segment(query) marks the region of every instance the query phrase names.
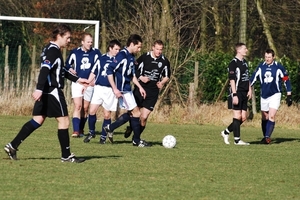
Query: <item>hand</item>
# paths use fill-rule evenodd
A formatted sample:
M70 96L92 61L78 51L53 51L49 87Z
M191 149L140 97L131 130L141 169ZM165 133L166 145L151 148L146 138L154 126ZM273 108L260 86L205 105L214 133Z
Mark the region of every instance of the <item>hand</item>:
M35 90L32 95L32 96L35 101L39 101L42 95L42 91L40 90Z
M113 89L113 91L116 97L118 98L122 97L122 93L117 89Z
M83 78L80 78L76 81L81 84L85 87L88 87L90 83L89 83L87 79Z
M140 93L143 98L145 99L146 98L146 94L145 90L141 87L142 88L139 88Z
M160 89L165 85L161 82L157 82L156 84L159 89Z
M232 99L233 106L234 105L238 105L239 101L239 100L237 96L233 96Z
M146 83L150 81L150 78L146 76L140 76L139 79L141 81L144 83Z
M75 70L72 68L70 68L69 71L70 72L75 75L77 74Z
M292 95L287 95L286 99L286 103L288 106L288 107L292 105Z

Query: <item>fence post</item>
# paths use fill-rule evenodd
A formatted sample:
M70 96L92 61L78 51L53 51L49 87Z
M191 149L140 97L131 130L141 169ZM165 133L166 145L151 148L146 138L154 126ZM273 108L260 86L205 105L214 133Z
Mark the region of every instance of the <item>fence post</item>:
M34 84L36 81L36 74L35 76L36 72L35 74L36 68L35 62L36 60L36 47L35 45L31 46L33 47L31 59L31 67L30 72L31 70L30 75L30 81L28 89L29 94L31 94L34 88L35 84Z
M8 59L9 51L9 47L10 46L6 45L5 52L5 60L4 75L4 92L8 92L9 90L9 64Z
M16 92L21 91L20 85L21 85L20 83L21 79L20 81L21 77L21 68L20 70L21 66L21 45L19 45L18 48L18 53L17 68L17 84L15 92L16 90Z

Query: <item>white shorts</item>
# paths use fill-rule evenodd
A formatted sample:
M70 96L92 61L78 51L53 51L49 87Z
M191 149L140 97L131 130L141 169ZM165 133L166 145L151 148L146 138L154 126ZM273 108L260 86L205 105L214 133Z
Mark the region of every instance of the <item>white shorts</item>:
M93 93L94 87L90 86L87 87L84 91L85 92L82 92L84 88L84 86L78 83L72 82L71 89L72 94L72 98L83 97L83 99L87 101L91 101L91 100Z
M103 108L109 111L115 111L117 110L117 106L118 100L114 94L112 88L98 85L95 85L94 88L94 92L91 100L91 104L102 105Z
M278 109L280 105L281 97L281 93L277 93L275 94L270 97L266 98L267 99L261 98L260 104L261 102L261 111L269 111L269 108L272 108L278 110Z
M133 109L138 106L137 105L134 97L132 91L128 91L130 92L123 92L122 98L121 96L119 99L119 106L121 109L125 109L129 111L133 110Z

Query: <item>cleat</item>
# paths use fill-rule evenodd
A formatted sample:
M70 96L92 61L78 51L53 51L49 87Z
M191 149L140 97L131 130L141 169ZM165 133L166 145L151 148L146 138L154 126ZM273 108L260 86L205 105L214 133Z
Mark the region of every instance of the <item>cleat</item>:
M79 133L79 137L84 137L84 130L80 130Z
M250 143L245 142L241 140L238 140L238 142L234 142L235 145L250 145Z
M111 144L112 142L113 144L113 133L111 130L110 132L109 125L108 125L104 127L104 129L107 134L108 138Z
M261 141L262 144L270 144L271 142L271 138L269 137L265 137L267 138L263 138Z
M133 146L142 147L151 147L152 145L152 144L147 142L144 140L140 140L140 142L139 143L135 143L133 140L132 144L133 142Z
M79 138L80 137L80 133L76 131L74 131L72 135L73 138Z
M101 138L99 143L101 144L105 144L106 142L106 140L102 139Z
M73 153L67 158L61 158L61 162L67 162L80 163L85 161L85 159L83 158L77 158Z
M225 134L225 131L223 131L222 130L221 135L223 138L225 144L230 144L229 139L229 134Z
M124 134L124 138L126 138L130 137L130 136L132 132L132 128L129 126L127 126L125 131Z
M96 135L94 134L89 133L85 138L83 141L85 142L83 143L87 143L90 142L91 139L96 137Z
M4 150L7 154L11 160L17 160L17 156L16 153L17 149L14 149L9 142L4 148Z

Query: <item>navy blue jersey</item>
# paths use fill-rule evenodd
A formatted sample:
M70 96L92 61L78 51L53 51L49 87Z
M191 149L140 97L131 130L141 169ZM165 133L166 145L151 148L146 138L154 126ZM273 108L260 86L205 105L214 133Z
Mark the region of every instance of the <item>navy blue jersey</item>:
M112 57L107 54L103 54L96 62L94 66L93 67L91 72L95 74L95 85L99 85L108 87L112 87L111 86L108 80L107 75L107 71L108 67L113 61L114 57Z
M156 84L157 82L161 81L163 77L167 77L170 78L171 71L170 70L170 63L168 59L163 55L162 55L158 58L156 58L152 57L151 52L147 52L142 55L137 59L135 63L136 67L136 72L135 72L137 79L141 76L145 76L149 77L150 81L146 83L139 81L139 82L143 88L158 88Z
M118 90L122 92L131 91L131 85L130 83L133 77L135 72L134 65L135 59L133 54L129 53L129 51L125 48L120 51L109 65L107 71L107 75L114 75L115 79L115 82Z
M98 49L92 48L88 51L86 52L80 47L77 48L72 50L70 53L69 57L67 58L66 65L66 69L68 69L72 68L76 71L76 75L82 78L88 78L92 68L94 65L96 61L101 55L100 51Z
M249 72L247 62L245 59L241 60L237 59L239 58L234 58L230 63L228 67L229 73L229 77L228 75L229 80L234 80L236 85L236 90L237 92L241 91L249 91Z
M78 77L73 75L66 70L64 66L64 63L60 48L54 43L51 42L43 48L41 55L41 63L40 67L41 67L36 89L41 90L45 92L50 92L49 88L57 88L62 89L64 86L64 77L65 77L75 82L76 81L78 80Z
M273 63L269 65L264 62L260 63L253 74L252 75L250 79L251 83L251 87L258 79L260 81L261 89L261 97L263 98L267 98L275 94L276 93L282 92L282 82L285 85L287 92L291 92L291 84L289 79L288 74L284 67L279 63L275 61L273 61Z

